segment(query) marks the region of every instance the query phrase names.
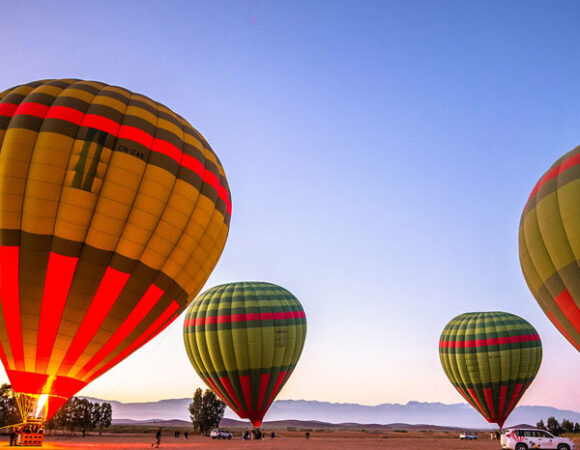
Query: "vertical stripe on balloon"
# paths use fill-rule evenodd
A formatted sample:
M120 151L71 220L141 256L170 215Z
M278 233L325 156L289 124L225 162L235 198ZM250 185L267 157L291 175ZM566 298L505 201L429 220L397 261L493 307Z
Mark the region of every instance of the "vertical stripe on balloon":
M24 359L21 322L19 291L19 248L14 246L0 246L0 299L4 316L7 332L9 338L14 368L19 371L24 369Z
M78 262L78 258L70 257L50 252L43 294L39 325L36 359L36 366L35 371L41 373L45 373L48 365L70 288L76 267Z

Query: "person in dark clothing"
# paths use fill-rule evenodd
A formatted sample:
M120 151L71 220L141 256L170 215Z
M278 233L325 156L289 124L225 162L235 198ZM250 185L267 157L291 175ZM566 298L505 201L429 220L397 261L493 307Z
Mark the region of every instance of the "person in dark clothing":
M184 438L187 439L188 439L188 433L186 430L184 433Z
M156 434L156 440L155 442L151 444L151 447L155 446L155 448L159 448L162 432L160 427Z
M15 446L16 444L17 434L13 427L12 430L10 434L10 446Z

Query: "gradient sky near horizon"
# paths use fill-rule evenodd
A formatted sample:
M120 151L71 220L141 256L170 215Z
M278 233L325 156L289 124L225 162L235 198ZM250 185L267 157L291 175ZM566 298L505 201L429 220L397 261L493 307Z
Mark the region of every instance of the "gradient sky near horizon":
M580 3L569 1L258 1L5 1L0 2L1 28L0 90L36 79L75 77L119 85L158 100L189 120L207 138L225 166L234 201L231 229L224 253L206 286L241 280L271 281L292 291L301 300L308 318L308 333L302 358L279 398L375 404L417 401L463 402L444 375L438 356L438 338L447 321L466 311L504 310L525 317L541 334L545 357L536 380L520 402L580 411L580 355L547 320L525 285L518 261L517 235L521 211L534 184L557 158L580 143L580 28ZM156 339L80 392L85 395L128 402L188 397L203 384L190 365L181 341L182 316Z

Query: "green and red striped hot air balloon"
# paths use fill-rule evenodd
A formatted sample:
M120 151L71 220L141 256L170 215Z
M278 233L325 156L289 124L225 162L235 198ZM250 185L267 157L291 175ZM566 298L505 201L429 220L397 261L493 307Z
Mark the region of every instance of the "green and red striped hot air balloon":
M306 334L306 320L303 308L294 295L282 287L267 282L238 282L217 286L202 293L192 304L187 312L184 325L184 341L189 358L199 376L240 418L248 418L255 427L259 427L265 414L275 398L289 378L301 355Z
M519 252L521 268L528 286L541 308L555 326L578 351L580 351L580 145L558 159L546 173L542 176L533 189L522 214L519 230Z
M450 321L444 329L439 342L439 354L444 371L455 388L489 423L497 423L501 429L505 421L535 377L540 366L542 358L542 348L540 338L534 327L525 320L515 315L503 312L479 312L461 314Z

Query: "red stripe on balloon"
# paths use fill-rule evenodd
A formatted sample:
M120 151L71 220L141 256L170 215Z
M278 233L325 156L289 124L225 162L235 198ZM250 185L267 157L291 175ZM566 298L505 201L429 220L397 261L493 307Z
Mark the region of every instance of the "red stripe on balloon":
M506 385L501 385L500 388L499 410L499 419L504 419L505 413L505 405L507 393L508 386Z
M19 294L19 247L15 246L0 246L0 300L4 317L5 324L10 344L13 363L12 367L19 371L24 370L24 360L20 309Z
M120 326L114 334L109 339L106 343L93 357L74 377L82 379L98 364L113 352L117 347L139 324L151 310L163 295L164 291L152 284L124 322Z
M82 124L84 113L73 108L62 106L51 106L46 114L45 119L56 119L66 121L78 125Z
M440 341L439 347L444 348L464 348L488 346L507 344L524 342L539 341L540 339L539 335L535 334L531 334L527 335L511 336L506 337L483 339L463 341Z
M18 370L13 370L7 369L6 372L14 391L18 393L36 394L41 393L43 389L46 385L48 380L48 375L33 372L29 372Z
M204 173L205 169L204 165L197 159L183 152L181 164L185 167L201 176ZM220 188L225 189L221 185Z
M116 137L119 132L120 124L112 120L99 115L91 114L85 114L81 123L81 126L85 127L94 128L98 130L103 131Z
M14 113L14 116L21 115L27 115L39 118L44 118L49 108L50 107L39 103L29 102L19 104L17 108Z
M215 188L219 195L219 189L218 189L220 185L218 176L211 172L206 170L203 176L203 181Z
M18 104L4 103L0 103L0 116L12 117L18 106Z
M576 342L576 340L572 338L565 328L563 327L553 314L549 311L548 310L547 314L549 318L552 322L557 328L576 349L580 351L580 344Z
M142 130L132 126L126 125L122 125L119 130L118 138L128 139L138 143L150 149L152 148L153 143L154 139L152 135Z
M484 396L489 413L490 417L490 419L494 419L496 418L496 414L493 402L492 393L492 392L491 388L483 388Z
M186 327L195 326L199 326L211 324L222 323L244 322L251 321L274 320L284 320L300 318L305 318L305 314L304 311L289 311L285 312L278 312L274 313L270 312L237 314L216 316L199 317L187 319L184 324Z
M181 150L171 143L160 139L156 137L153 141L152 148L153 151L163 154L174 160L181 165L181 161L183 154Z
M121 293L130 275L112 268L108 266L93 299L63 360L59 369L58 373L67 373L78 359L87 346L93 338Z
M580 334L580 308L576 304L574 300L567 289L566 289L559 294L559 295L555 297L555 301L575 330Z
M93 374L91 375L89 380L92 380L98 377L121 361L135 351L147 343L164 330L178 316L174 314L178 309L180 305L175 301L173 301L158 318L129 346L118 355Z
M78 258L74 257L64 256L50 251L42 300L42 303L38 330L36 358L36 367L34 371L42 373L46 372L53 348L72 281L78 262Z
M250 375L239 376L239 379L247 409L247 410L250 415L253 410L251 395Z
M244 410L238 400L232 385L228 377L227 376L223 377L219 377L220 381L227 393L234 403L236 407L234 410L239 414L247 415L247 411Z
M269 373L263 373L265 374L261 374L260 381L258 400L257 406L258 410L265 410L265 408L263 408L263 404L267 388L269 383L270 375Z

